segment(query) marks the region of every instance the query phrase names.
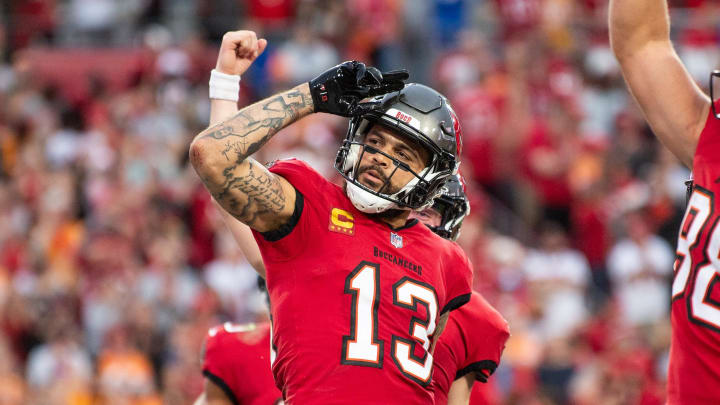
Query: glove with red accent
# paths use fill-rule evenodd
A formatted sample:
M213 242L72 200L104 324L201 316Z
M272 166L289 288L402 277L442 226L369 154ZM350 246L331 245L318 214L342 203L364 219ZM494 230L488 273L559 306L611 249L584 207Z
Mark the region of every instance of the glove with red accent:
M309 82L310 90L313 100L315 112L323 112L346 117L361 115L377 106L378 102L360 102L364 99L400 90L404 87L404 81L410 77L406 69L386 72L381 72L373 67L368 67L363 63L355 61L346 61L328 70Z

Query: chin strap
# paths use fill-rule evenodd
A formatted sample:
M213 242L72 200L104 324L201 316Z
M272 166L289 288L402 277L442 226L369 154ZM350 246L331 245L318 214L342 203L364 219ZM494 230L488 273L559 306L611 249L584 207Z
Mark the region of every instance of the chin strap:
M370 214L383 212L390 209L397 208L397 204L373 194L365 190L353 183L348 181L346 188L346 193L351 202L359 211Z

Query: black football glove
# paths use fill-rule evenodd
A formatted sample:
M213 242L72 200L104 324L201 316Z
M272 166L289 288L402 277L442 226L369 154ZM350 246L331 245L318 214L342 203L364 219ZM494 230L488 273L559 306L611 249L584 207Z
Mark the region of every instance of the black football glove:
M364 99L400 90L404 87L404 82L410 76L406 70L389 71L384 73L373 67L368 67L363 63L355 61L346 61L328 70L309 82L310 90L316 112L323 112L346 117L361 115L377 106L377 102L360 102Z

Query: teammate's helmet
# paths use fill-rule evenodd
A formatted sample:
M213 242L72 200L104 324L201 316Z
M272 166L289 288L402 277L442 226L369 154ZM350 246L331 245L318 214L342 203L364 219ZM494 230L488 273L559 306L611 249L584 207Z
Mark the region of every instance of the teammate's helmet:
M378 107L369 112L351 119L346 137L338 152L335 167L347 181L347 195L358 210L368 213L377 213L393 208L405 207L413 209L421 209L430 205L434 198L439 195L446 180L457 172L462 144L460 126L455 113L446 98L436 91L422 84L408 84L403 90L376 97L373 101L378 103ZM417 174L405 164L364 143L364 137L374 124L382 125L418 143L430 152L430 161L425 169ZM391 159L396 167L379 190L375 191L358 182L356 178L358 167L366 150L370 153L380 153ZM390 180L399 167L413 174L414 178L398 191L392 194L381 193L390 186Z
M432 231L445 239L449 239L454 241L458 238L463 220L470 212L470 205L465 192L464 182L461 176L458 174L448 179L440 196L436 198L432 207L440 213L441 217L440 225L436 227L428 226Z

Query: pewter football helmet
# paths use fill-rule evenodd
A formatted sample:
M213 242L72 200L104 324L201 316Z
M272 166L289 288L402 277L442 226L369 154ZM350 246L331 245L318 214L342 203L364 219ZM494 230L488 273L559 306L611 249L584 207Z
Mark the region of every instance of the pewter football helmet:
M434 198L440 194L447 179L457 173L462 145L460 125L456 115L446 98L436 91L424 85L413 83L406 86L403 90L376 97L370 101L378 103L377 108L351 119L346 137L338 152L335 167L347 181L347 194L357 209L368 213L377 213L393 208L423 209L431 204ZM364 137L373 125L382 125L416 142L430 152L430 160L428 166L417 174L402 162L370 146L364 144ZM356 179L358 167L365 153L381 153L390 159L396 167L379 190L375 191L362 184ZM405 170L413 174L414 178L398 191L391 194L381 192L389 187L391 179L398 169Z

